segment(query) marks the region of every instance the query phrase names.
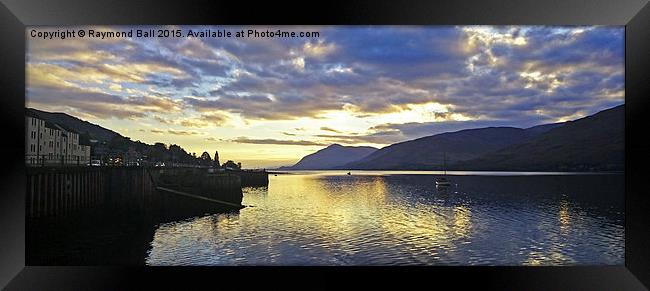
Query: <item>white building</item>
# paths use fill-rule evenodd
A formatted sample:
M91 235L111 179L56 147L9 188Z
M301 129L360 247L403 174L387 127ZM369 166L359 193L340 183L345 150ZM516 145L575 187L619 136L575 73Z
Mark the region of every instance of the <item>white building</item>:
M36 112L26 108L25 122L26 121L25 157L27 165L88 165L90 158L90 145L79 145L79 134L70 129L66 129L60 125L51 123L39 118Z

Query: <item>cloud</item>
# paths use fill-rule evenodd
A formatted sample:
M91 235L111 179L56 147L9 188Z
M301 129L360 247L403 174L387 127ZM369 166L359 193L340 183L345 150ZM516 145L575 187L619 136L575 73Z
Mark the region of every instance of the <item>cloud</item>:
M254 144L258 144L281 145L288 145L309 146L323 146L328 144L314 141L302 140L289 140L267 139L254 139L243 137L238 137L229 141L237 143Z
M306 42L303 46L303 52L306 56L318 58L326 56L333 52L337 49L336 45L333 43L326 43L322 40L315 42Z
M202 128L212 126L221 126L229 120L227 116L221 113L216 113L212 112L208 113L201 114L198 118L190 119L186 119L179 121L178 125L179 124L186 127L195 127Z
M329 127L321 127L320 130L333 132L336 133L341 133L341 131L336 130Z
M182 100L198 111L225 111L240 114L247 118L265 120L288 120L297 119L301 117L317 117L322 114L332 110L337 110L342 108L342 104L333 98L319 98L307 93L304 95L298 94L294 95L284 94L280 96L259 94L261 95L225 95L208 98L186 97Z
M396 136L400 136L404 140L414 139L421 137L434 135L446 132L451 132L471 128L478 128L494 126L499 126L530 127L538 124L536 121L529 124L525 124L514 122L502 122L491 120L487 121L457 121L435 122L414 122L398 124L383 124L372 127L370 130L388 133L391 133Z
M198 135L202 134L200 132L192 131L176 130L172 129L168 129L167 132L168 133L176 135Z
M168 134L184 136L197 135L201 135L202 133L194 131L177 130L173 129L161 130L163 129L152 129L150 130L152 133L163 134Z
M221 126L233 119L275 121L306 119L324 119L331 111L352 115L375 128L367 133L357 135L322 129L337 134L322 138L349 140L353 142L385 142L469 126L494 124L527 125L557 121L595 112L624 102L624 29L620 27L483 26L407 27L380 26L370 27L331 27L307 27L319 31L322 37L315 39L234 38L230 39L193 38L117 39L102 41L95 39L71 39L60 41L29 40L27 52L27 103L42 109L69 112L81 117L129 119L148 118L188 129ZM441 104L446 110L412 115L414 109L429 104ZM399 126L378 118L389 114L402 116ZM184 118L165 120L156 118L170 113ZM284 30L305 30L305 27L283 27ZM202 27L178 27L182 30L212 28ZM383 124L391 123L392 128L379 129ZM470 120L457 120L460 115Z
M174 124L174 122L173 121L166 118L161 117L159 116L155 116L154 114L153 119L161 123L166 124Z
M373 133L363 134L341 135L330 135L324 134L314 135L317 137L326 139L330 143L355 144L375 144L386 145L406 140L405 136L398 131L379 131Z

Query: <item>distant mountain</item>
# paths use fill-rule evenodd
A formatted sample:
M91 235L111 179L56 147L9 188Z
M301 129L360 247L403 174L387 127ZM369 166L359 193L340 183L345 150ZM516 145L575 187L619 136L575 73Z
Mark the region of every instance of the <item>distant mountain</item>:
M470 129L434 135L394 144L383 148L357 161L344 165L343 168L358 169L409 169L413 170L424 169L443 169L443 157L446 156L447 165L476 158L486 153L519 143L562 125L563 124L549 124L525 129L510 127L493 127L474 129Z
M59 125L68 130L72 130L81 134L87 133L90 139L95 139L104 142L109 142L115 137L123 137L118 133L100 126L64 113L57 113L47 112L30 108L25 109L30 111L42 119Z
M518 144L515 144L468 161L458 163L452 168L472 170L509 170L524 171L528 170L543 171L620 171L624 170L624 122L625 114L623 104L574 121L566 122L563 126L549 130L535 137Z
M333 169L337 167L360 159L378 150L373 147L368 147L362 146L360 147L344 146L337 144L332 144L332 145L304 157L297 163L290 167L283 167L280 169L295 170L305 170L328 169Z

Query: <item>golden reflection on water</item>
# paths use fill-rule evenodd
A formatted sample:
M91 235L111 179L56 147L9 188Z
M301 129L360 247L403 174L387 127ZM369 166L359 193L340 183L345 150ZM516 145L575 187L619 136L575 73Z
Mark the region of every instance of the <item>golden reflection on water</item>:
M308 231L314 233L316 237L328 238L338 241L345 240L345 235L355 232L355 227L361 221L367 222L369 217L381 215L374 205L383 203L387 191L385 183L381 177L375 177L371 179L357 179L353 177L343 177L339 179L352 179L344 184L331 181L324 177L302 175L289 177L284 176L276 177L269 187L269 192L273 193L274 197L268 197L273 201L259 201L258 203L268 202L273 203L273 207L280 207L298 210L290 214L272 217L288 228L292 228L302 225L307 225ZM282 205L275 204L274 202L282 203Z
M410 205L396 199L387 200L389 188L384 177L378 176L361 179L354 177L325 177L309 175L287 177L275 177L268 191L280 196L272 198L276 200L287 201L285 207L300 209L300 213L313 214L316 218L303 220L295 216L283 216L273 218L283 220L279 222L287 226L308 224L310 231L317 233L316 237L327 238L345 245L349 236L356 236L366 228L371 227L373 233L382 233L405 244L409 244L411 249L420 250L441 248L452 249L455 240L470 235L472 224L470 207L460 206ZM390 207L377 207L377 205L387 205ZM339 179L345 179L345 183L340 183Z
M569 201L563 196L558 204L557 211L558 231L556 235L554 232L548 232L550 235L543 241L549 245L543 251L542 248L532 250L528 255L528 259L524 263L524 265L530 265L534 266L539 265L555 265L571 263L573 262L572 258L564 253L567 247L564 236L568 235L571 230L571 211Z
M571 224L571 219L570 214L569 203L565 198L560 201L559 205L558 218L559 222L560 230L563 234L565 234L569 231Z
M463 206L459 206L454 208L454 219L453 230L457 237L464 237L468 235L470 231L472 225L470 208Z
M440 251L454 249L454 244L470 235L472 227L471 211L469 207L461 205L444 206L425 204L410 204L398 197L389 198L389 186L384 177L331 177L315 175L273 176L267 192L247 193L244 197L244 204L255 206L241 211L271 211L274 215L268 217L277 229L273 232L300 236L324 249L336 248L351 254L363 251L364 244L383 244L387 241L399 242L401 247L407 249L414 254L437 257ZM187 238L179 234L191 231L197 241L219 243L217 238L221 235L236 236L247 236L239 230L256 231L248 228L258 222L248 221L245 214L239 215L231 214L204 217L187 224L171 224L157 231L154 240L158 249L183 244ZM274 256L272 245L275 239L283 240L287 238L269 237L269 242L257 242L268 245L269 256ZM226 248L224 253L231 253L232 249ZM339 179L346 179L343 184Z
M576 242L574 235L590 235L580 229L587 229L585 212L580 212L578 206L565 197L545 202L511 204L495 202L485 196L473 198L462 193L461 189L435 189L434 181L366 175L301 174L271 176L268 188L245 188L243 205L252 205L235 213L212 215L161 225L156 232L147 264L162 265L195 264L332 264L336 265L355 264L487 264L564 265L574 263ZM509 202L517 199L514 195L505 200Z

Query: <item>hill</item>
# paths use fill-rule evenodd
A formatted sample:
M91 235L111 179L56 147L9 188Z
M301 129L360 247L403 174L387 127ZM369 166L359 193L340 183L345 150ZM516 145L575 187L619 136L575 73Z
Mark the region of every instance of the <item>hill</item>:
M151 145L138 141L134 141L114 131L64 113L54 113L30 108L26 108L27 114L35 116L47 122L57 124L66 130L79 133L80 137L80 143L91 145L91 157L104 160L110 157L121 157L125 159L129 158L134 159L147 157L148 162L153 163L160 161L191 164L202 163L208 164L210 161L204 161L188 153L181 147L175 144L167 145L160 143L156 143Z
M525 171L529 170L542 171L620 171L624 170L624 144L625 134L624 120L625 116L624 105L620 105L577 120L571 121L560 127L545 132L535 137L518 144L514 144L509 146L468 161L458 163L452 168L472 170L500 170Z
M87 134L89 138L104 142L108 142L117 137L123 137L118 133L100 126L64 113L53 113L30 108L25 109L30 111L41 118L52 123L58 124L68 130L71 130L81 134Z
M476 158L484 154L515 144L520 143L563 124L548 124L525 129L510 127L492 127L464 130L434 135L394 144L383 148L357 161L345 165L344 168L357 169L407 169L411 170L430 169L442 169L444 156L446 155L447 165Z
M360 159L378 150L373 147L360 147L344 146L337 144L332 144L332 145L304 157L297 163L290 167L285 167L282 169L299 170L332 169Z

